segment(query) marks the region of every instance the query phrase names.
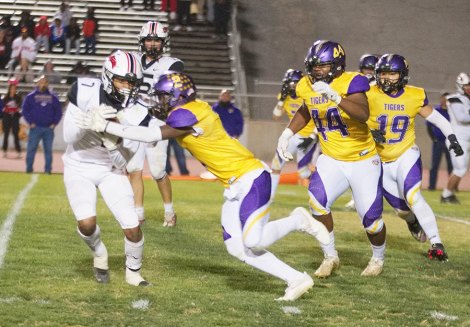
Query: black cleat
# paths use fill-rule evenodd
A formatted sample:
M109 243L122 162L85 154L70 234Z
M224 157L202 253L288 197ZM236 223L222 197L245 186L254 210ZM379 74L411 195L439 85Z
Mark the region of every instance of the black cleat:
M442 243L436 243L434 245L433 243L431 249L428 250L428 255L429 259L437 259L440 261L448 261L448 256Z
M425 242L427 239L427 237L424 231L419 223L417 219L414 219L416 220L412 223L407 222L407 225L410 232L414 239L420 242Z
M441 203L456 204L460 204L459 200L457 198L453 193L451 196L445 197L441 196Z
M109 283L109 270L102 269L94 267L93 269L95 278L98 283L105 283L103 284Z

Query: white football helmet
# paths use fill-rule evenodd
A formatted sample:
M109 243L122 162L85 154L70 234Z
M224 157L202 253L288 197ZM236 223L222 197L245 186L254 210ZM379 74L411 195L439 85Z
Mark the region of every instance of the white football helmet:
M461 94L465 94L464 88L464 85L466 85L470 84L470 78L469 74L462 72L457 76L456 82L457 92Z
M169 49L166 48L169 46L169 40L168 27L157 21L149 21L144 24L138 36L139 47L139 51L149 56L158 58L165 52ZM161 40L162 44L159 50L153 47L147 50L144 43L146 39L157 39Z
M123 108L130 104L135 102L143 76L141 65L137 59L132 53L120 50L117 50L107 57L103 66L102 76L102 80L104 91L113 99L121 103ZM118 89L114 86L113 79L118 78L128 81L131 85L131 89L124 88Z

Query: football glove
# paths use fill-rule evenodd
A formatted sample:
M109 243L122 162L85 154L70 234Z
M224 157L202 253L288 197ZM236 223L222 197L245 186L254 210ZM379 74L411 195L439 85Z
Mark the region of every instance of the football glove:
M294 134L292 130L288 128L286 128L281 135L278 140L278 144L276 150L280 158L285 161L292 161L293 157L291 153L289 153L287 149L288 147L289 140Z
M312 134L308 136L310 137L302 138L302 141L297 147L299 150L306 151L310 146L311 145L317 141L317 137L316 134L312 133Z
M312 86L313 91L314 91L321 94L329 100L338 104L341 102L342 98L336 91L332 89L330 85L322 81L316 81Z
M381 144L386 143L386 139L385 136L386 132L382 130L378 129L371 129L371 133L375 142L378 144Z
M278 101L278 102L273 111L273 115L277 117L281 117L283 112L283 101Z
M448 139L450 143L449 148L449 152L450 150L454 151L454 152L456 156L460 156L463 155L464 152L462 148L457 139L455 134L450 134L448 137Z

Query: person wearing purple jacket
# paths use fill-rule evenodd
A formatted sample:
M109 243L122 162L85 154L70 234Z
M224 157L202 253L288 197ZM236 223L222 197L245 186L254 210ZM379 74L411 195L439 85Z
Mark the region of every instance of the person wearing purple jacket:
M240 110L235 106L231 100L231 94L229 90L223 89L220 94L218 102L212 106L213 111L215 111L219 116L224 128L229 135L235 139L239 139L243 131L243 127L244 123L243 116Z
M62 108L58 97L49 90L49 82L46 76L42 74L37 81L37 88L26 96L22 106L22 113L24 118L29 125L30 129L28 138L26 160L26 173L33 173L33 168L34 160L39 143L42 139L45 158L45 173L50 175L52 167L52 149L54 137L54 129L60 121L62 117Z

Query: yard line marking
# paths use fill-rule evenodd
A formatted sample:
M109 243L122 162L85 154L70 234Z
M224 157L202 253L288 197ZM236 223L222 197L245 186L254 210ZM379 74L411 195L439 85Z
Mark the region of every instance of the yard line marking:
M448 217L444 216L436 215L437 218L454 222L459 223L465 224L466 225L470 225L470 221L468 221L461 219L452 217Z
M39 175L33 174L30 182L23 189L18 196L11 210L8 214L0 232L0 269L2 268L4 261L8 244L13 228L13 226L17 216L21 210L23 206L25 200L27 196L30 191L34 186L38 180Z

